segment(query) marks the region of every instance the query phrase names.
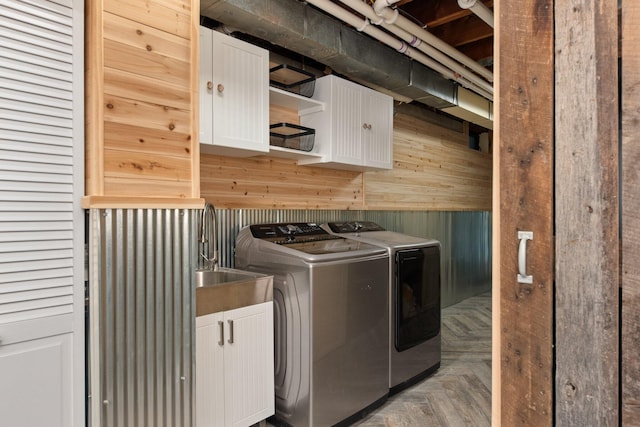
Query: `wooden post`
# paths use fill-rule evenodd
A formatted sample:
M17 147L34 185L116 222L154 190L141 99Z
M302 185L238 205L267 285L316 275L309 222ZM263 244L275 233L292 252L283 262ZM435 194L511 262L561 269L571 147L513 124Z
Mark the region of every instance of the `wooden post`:
M618 286L619 246L618 147L617 1L555 0L556 41L555 46L556 172L556 374L555 379L556 401L555 424L563 426L618 426Z
M494 190L494 232L500 236L494 242L494 369L492 422L494 426L552 426L553 366L552 352L553 326L553 136L553 4L532 0L506 0L496 2L496 43L497 49L496 80L498 112L496 126L496 147ZM526 274L534 276L531 284L518 283L518 231L533 231L533 239L527 242Z
M635 0L623 0L622 5L622 169L622 300L622 397L622 424L626 426L640 425L640 359L638 355L640 348L640 266L638 260L640 256L640 178L638 172L640 161L640 146L638 142L640 135L640 114L638 110L640 103L640 31L640 4Z

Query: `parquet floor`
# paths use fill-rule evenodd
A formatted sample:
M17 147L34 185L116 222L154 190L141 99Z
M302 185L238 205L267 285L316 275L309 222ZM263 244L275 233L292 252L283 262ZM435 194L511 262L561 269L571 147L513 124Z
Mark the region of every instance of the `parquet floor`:
M354 425L358 427L425 427L429 426L458 427L479 427L490 426L491 402L491 293L486 293L463 301L442 310L442 361L438 371L421 382L393 396L382 406Z

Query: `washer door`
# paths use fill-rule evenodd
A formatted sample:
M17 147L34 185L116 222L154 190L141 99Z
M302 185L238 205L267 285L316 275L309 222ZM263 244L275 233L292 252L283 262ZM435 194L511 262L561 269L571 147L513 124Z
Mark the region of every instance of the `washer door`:
M395 347L399 353L437 336L440 331L440 251L438 246L404 250L396 252L396 267L394 289L395 305L394 309Z

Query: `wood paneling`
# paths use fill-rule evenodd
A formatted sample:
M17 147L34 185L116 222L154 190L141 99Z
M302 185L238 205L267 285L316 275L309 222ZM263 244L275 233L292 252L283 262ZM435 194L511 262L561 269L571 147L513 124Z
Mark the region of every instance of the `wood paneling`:
M209 155L201 155L201 195L221 208L345 209L408 210L491 210L491 155L468 149L467 132L457 132L404 115L398 114L394 122L394 170L378 172L359 172L308 166L298 166L295 161L267 156L243 159ZM271 122L296 120L292 112L271 107Z
M185 39L191 39L192 33L193 18L199 16L199 0L104 0L104 10L113 14L124 17ZM198 24L199 19L194 23Z
M495 132L497 157L493 231L494 235L494 307L499 309L494 319L494 367L493 426L549 426L553 425L553 239L553 140L554 28L553 7L537 0L497 1L496 8L496 36L498 59L495 65L498 98ZM526 274L533 275L533 284L517 283L518 265L518 231L533 231L534 239L527 244Z
M381 210L397 209L414 210L491 210L491 155L469 149L467 133L456 132L406 115L397 114L394 120L394 168L389 171L366 172L364 175L366 208Z
M243 159L211 155L201 155L201 195L219 208L309 209L363 209L362 174L358 172L336 170L296 165L295 161L264 156Z
M622 31L622 167L623 174L622 193L622 327L622 397L622 426L640 425L640 359L638 355L640 351L640 277L640 196L640 177L637 172L640 161L640 146L637 139L640 134L640 113L638 109L640 102L640 44L640 4L635 0L623 0Z
M145 198L190 199L199 197L199 150L196 139L190 136L197 134L196 110L197 106L199 0L174 0L134 1L106 0L102 2L92 2L87 9L87 179L86 194L92 202L97 203L98 197L125 202L128 197ZM166 208L166 201L160 200L159 205Z
M556 107L555 121L556 137L556 205L555 214L556 236L556 348L556 393L555 420L557 425L618 425L619 355L619 287L618 108L617 2L591 2L571 0L555 0L556 41L555 45L556 77L555 91Z

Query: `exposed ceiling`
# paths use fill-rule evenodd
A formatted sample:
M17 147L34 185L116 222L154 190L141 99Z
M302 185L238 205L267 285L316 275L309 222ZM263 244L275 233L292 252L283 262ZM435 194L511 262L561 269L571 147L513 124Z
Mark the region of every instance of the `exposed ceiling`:
M397 5L402 11L422 25L431 33L469 57L491 69L493 65L493 28L486 23L468 9L462 9L459 5L457 0L401 0ZM492 11L493 9L493 0L479 0Z
M239 32L307 57L348 78L390 93L403 101L412 100L448 113L485 128L492 129L493 67L493 27L485 22L488 13L492 21L493 0L378 0L374 7L375 0L201 0L201 14ZM473 5L472 10L461 7L459 3L466 6Z

